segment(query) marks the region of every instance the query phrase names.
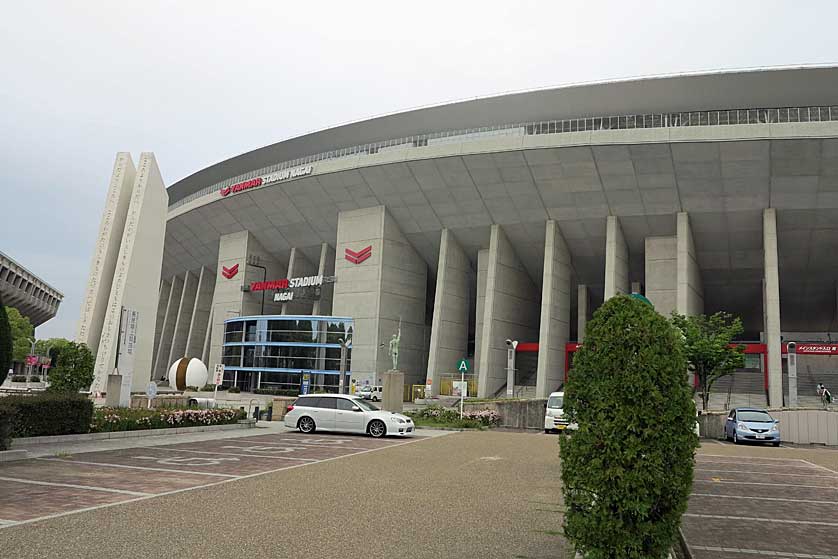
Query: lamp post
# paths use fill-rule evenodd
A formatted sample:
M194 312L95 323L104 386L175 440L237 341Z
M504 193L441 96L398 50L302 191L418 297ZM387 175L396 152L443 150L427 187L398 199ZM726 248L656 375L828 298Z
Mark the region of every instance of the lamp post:
M339 337L338 341L341 350L340 355L339 389L339 394L345 394L345 378L347 355L347 349L351 342L351 338L345 340Z
M507 351L507 389L506 391L507 397L514 397L515 373L515 352L519 342L516 340L506 339Z

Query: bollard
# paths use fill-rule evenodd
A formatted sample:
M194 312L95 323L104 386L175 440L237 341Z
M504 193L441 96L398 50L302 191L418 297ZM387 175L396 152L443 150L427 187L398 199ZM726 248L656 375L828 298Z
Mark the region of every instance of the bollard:
M259 420L259 416L260 410L259 406L256 406L253 413L253 418L257 420L257 421Z

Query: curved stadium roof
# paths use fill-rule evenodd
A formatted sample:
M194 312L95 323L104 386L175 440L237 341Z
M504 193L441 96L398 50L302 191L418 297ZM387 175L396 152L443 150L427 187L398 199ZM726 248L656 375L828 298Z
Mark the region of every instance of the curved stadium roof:
M168 190L170 205L208 186L259 168L323 152L398 138L444 131L499 125L571 118L745 108L766 108L827 105L834 102L838 84L838 66L758 69L666 76L582 84L508 94L421 108L346 124L289 139L236 156L201 170L173 184Z

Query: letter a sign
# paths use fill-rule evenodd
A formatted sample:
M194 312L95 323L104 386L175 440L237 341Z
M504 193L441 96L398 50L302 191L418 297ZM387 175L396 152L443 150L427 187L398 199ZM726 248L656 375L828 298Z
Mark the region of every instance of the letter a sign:
M458 371L462 374L467 373L469 369L469 364L467 360L465 359L461 359L458 363Z

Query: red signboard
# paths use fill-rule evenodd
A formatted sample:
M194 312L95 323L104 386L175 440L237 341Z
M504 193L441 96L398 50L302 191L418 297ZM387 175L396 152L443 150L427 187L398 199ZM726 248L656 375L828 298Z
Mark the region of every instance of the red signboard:
M838 344L820 343L796 343L796 353L800 355L838 355ZM787 353L787 344L783 344L783 353Z
M220 188L220 192L221 196L226 196L231 193L237 193L248 189L257 187L263 185L263 180L260 176L259 178L252 179L238 183L234 185Z
M255 282L251 282L250 287L250 291L260 291L276 289L276 290L283 289L287 289L289 286L289 279L285 279L268 281Z
M26 365L33 366L37 365L38 363L38 356L32 355L27 355L27 356L25 360Z

